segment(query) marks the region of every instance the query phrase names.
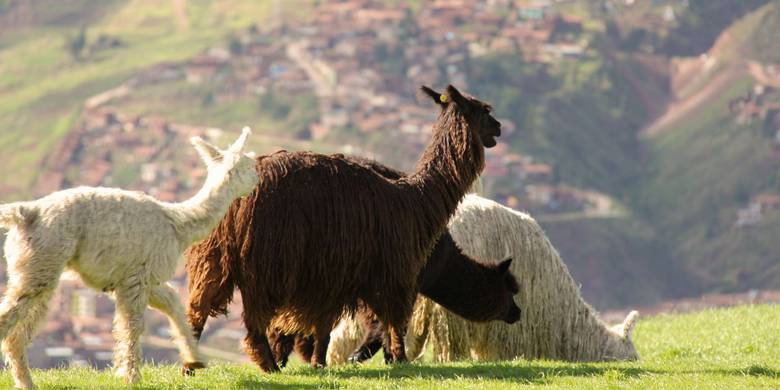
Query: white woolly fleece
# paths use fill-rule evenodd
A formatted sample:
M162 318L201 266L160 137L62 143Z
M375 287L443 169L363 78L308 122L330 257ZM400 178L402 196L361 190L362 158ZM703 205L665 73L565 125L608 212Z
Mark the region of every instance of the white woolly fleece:
M538 358L576 361L635 360L639 357L631 339L631 333L638 317L638 312L631 312L623 324L610 328L599 319L595 311L582 299L579 289L559 255L535 220L528 215L475 195L467 195L450 221L449 230L456 243L466 254L480 261L497 263L509 257L513 258L512 271L519 283L520 291L514 299L522 311L521 321L511 325L498 321L483 324L466 321L426 298L419 298L407 333L407 353L411 360L421 355L425 344L432 346L436 361L449 361L465 359L487 360L532 359ZM363 333L356 321L347 319L331 335L331 343L328 353L329 363L342 363L361 342Z
M0 339L7 364L11 367L17 388L33 388L25 352L39 324L45 317L50 299L64 269L75 271L89 287L113 293L117 306L114 334L117 341L114 360L117 371L129 383L140 381L140 337L143 332L143 314L147 305L159 310L169 318L183 360L188 363L199 362L200 358L194 338L185 319L183 307L175 290L166 283L172 276L183 251L194 242L205 237L223 216L234 199L252 193L258 181L254 160L241 152L250 132L248 127L229 150L224 152L196 137L192 141L208 167L208 177L203 187L193 198L181 203L165 203L143 193L117 189L80 187L56 192L34 201L0 205L0 226L9 229L5 247L9 278L7 291L0 306Z

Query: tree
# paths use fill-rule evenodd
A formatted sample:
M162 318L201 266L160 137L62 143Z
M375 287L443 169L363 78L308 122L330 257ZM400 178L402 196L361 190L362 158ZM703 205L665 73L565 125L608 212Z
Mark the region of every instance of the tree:
M243 45L240 39L240 38L235 35L231 34L229 38L229 50L231 54L231 55L236 56L240 55L243 51Z
M77 35L69 37L67 40L66 47L68 51L74 59L79 60L82 58L82 53L86 45L86 27L82 26Z

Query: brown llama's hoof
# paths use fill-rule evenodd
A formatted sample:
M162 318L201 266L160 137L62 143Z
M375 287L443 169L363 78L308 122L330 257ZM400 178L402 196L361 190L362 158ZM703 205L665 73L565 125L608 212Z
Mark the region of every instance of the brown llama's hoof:
M281 370L278 366L274 364L275 365L270 365L262 366L260 367L262 371L263 371L266 373L276 373L281 371Z
M398 355L394 356L393 355L389 363L386 359L386 363L393 364L405 364L409 362L405 354L403 354L399 356Z
M182 368L182 375L186 376L190 376L194 375L196 369L202 369L207 368L205 364L201 362L189 362L184 364Z

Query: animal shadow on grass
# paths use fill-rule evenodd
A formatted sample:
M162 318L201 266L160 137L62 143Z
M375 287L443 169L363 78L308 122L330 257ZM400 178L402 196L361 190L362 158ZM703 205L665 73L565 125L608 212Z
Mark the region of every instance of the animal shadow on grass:
M290 383L275 383L264 380L261 378L246 378L236 382L237 388L244 389L274 389L278 390L297 389L315 389L328 388L328 386L320 384L309 384L296 382ZM270 375L281 375L276 373Z
M385 367L380 366L376 367L356 366L327 371L328 376L343 378L364 378L369 379L392 378L454 379L460 379L464 378L477 379L504 380L514 382L542 384L548 382L550 378L559 377L576 377L599 376L609 371L616 372L623 377L636 377L640 375L655 373L646 369L627 367L623 368L603 367L591 364L578 364L560 367L550 367L534 365L518 366L509 362L493 362L491 363L473 363L469 366L426 366L414 364L402 364ZM302 375L325 375L326 371L318 370L301 370L295 374Z
M710 373L725 375L742 376L769 377L772 378L780 378L780 370L770 368L760 365L753 365L740 369L721 369L709 370Z

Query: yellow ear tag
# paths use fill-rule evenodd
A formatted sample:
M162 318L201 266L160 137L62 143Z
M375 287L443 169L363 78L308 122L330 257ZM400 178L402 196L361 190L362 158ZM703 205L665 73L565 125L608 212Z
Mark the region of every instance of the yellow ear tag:
M448 97L446 95L442 94L440 96L440 100L442 103L446 103L448 101Z

